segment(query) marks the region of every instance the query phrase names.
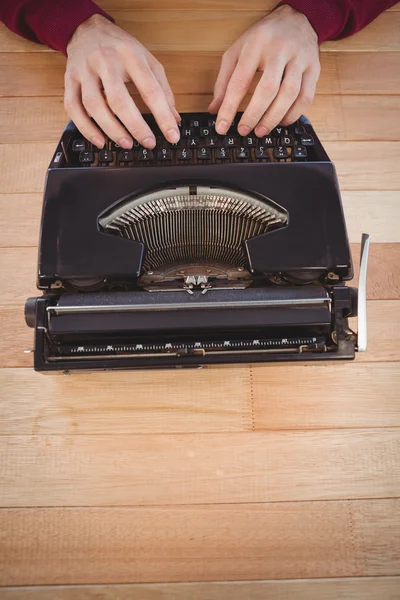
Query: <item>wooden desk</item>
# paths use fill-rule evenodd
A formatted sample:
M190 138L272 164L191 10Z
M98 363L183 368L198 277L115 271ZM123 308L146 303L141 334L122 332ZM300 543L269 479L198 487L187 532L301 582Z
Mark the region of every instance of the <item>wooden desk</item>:
M24 349L32 346L31 333L23 324L24 299L34 293L39 218L45 170L66 121L62 98L64 57L0 29L0 211L1 351L0 458L0 599L5 600L103 599L110 600L330 600L334 599L389 600L400 598L400 329L400 82L400 4L354 38L322 47L323 72L310 116L339 172L351 244L357 258L361 233L366 230L373 237L369 286L370 348L352 364L250 366L187 372L110 373L46 376L34 373ZM155 0L101 0L121 24L149 46L165 64L180 110L207 109L222 50L274 3L267 0L193 3L188 0L176 0L168 8Z

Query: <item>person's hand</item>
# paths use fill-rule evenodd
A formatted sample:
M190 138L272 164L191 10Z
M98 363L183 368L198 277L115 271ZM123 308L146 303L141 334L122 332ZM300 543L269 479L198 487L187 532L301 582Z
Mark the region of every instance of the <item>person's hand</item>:
M100 15L94 15L78 27L67 46L67 63L65 77L65 109L84 137L100 148L104 146L105 140L103 134L90 118L94 119L99 126L109 137L123 148L130 149L133 144L132 137L145 147L154 148L156 141L153 133L143 118L128 91L125 82L132 81L135 85L145 103L153 114L161 130L169 142L174 143L179 140L180 135L177 123L180 119L174 105L174 97L162 66L144 46L127 33Z
M262 74L259 82L238 126L239 133L244 136L254 129L257 136L261 137L268 134L277 124L289 125L298 119L312 102L320 72L319 53L317 34L305 16L287 5L283 5L266 17L252 26L225 52L214 90L214 98L208 109L213 114L218 113L216 127L218 134L225 134L232 123L241 102L248 91L256 71L260 70Z

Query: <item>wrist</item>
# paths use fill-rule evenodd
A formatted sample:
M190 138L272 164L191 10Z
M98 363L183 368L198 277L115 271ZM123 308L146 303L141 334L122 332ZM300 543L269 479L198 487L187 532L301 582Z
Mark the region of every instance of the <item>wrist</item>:
M66 49L67 55L70 50L81 36L92 30L97 30L110 22L107 18L100 14L97 13L92 15L87 19L81 22L75 30L68 43Z
M318 44L318 34L312 24L308 18L304 13L288 4L282 3L275 8L273 12L281 15L282 17L289 18L294 21L295 21L302 27L308 30L311 38L314 38Z

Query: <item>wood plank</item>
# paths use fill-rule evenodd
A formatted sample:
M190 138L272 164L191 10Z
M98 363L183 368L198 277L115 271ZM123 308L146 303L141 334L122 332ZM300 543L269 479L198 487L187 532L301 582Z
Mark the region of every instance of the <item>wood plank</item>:
M265 16L265 12L252 10L237 12L228 11L193 11L189 10L181 11L112 11L117 24L137 38L151 51L185 51L190 50L225 51L245 31L253 24ZM400 26L400 15L396 13L385 13L355 36L334 42L327 42L322 45L321 50L334 52L343 51L400 51L400 40L398 34Z
M46 172L51 159L55 151L55 145L52 141L51 143L32 143L0 144L0 162L2 169L1 193L42 193L44 186Z
M313 104L308 111L308 115L322 141L336 140L357 141L398 141L400 137L400 103L397 96L350 96L328 95L326 96L316 96ZM8 97L0 99L0 122L3 143L24 142L57 142L68 118L64 110L62 97L34 97L16 98ZM212 96L187 94L175 97L180 111L205 110ZM146 110L142 101L138 96L134 96L136 102L141 109ZM243 102L241 108L245 108L252 96L248 96Z
M398 395L400 372L399 366L395 362L391 368L388 362L371 365L357 363L353 365L323 365L323 371L319 371L317 365L292 366L283 370L278 368L270 369L266 366L251 366L254 430L305 429L360 427L368 427L367 422L385 427L390 423L397 426L399 419ZM385 391L380 393L381 385ZM324 381L323 390L320 381Z
M255 10L231 11L228 7L225 11L221 10L158 10L154 11L144 10L117 10L111 12L117 24L137 38L151 51L214 51L223 52L246 30L253 24L265 16L265 11ZM400 14L396 12L383 14L375 21L355 36L338 41L324 43L321 48L322 52L364 51L391 52L400 51L400 40L398 34L400 26ZM12 33L3 26L0 26L0 52L41 52L50 50L40 45L32 43Z
M220 10L225 7L231 11L245 11L248 9L247 5L240 0L222 0L217 4L212 0L203 0L197 6L190 0L175 0L170 3L171 9L178 10L209 10L207 11ZM160 0L97 0L97 4L107 11L126 10L160 10ZM253 10L268 11L278 4L277 0L253 0L251 4ZM400 11L398 4L388 9L390 11Z
M322 70L316 94L367 94L378 95L399 93L397 73L399 58L398 53L353 52L321 53L321 62ZM64 91L64 79L65 57L58 53L0 53L0 96L24 97L31 96L62 96ZM172 88L175 94L212 94L221 61L220 52L157 52L156 56L164 66ZM251 88L253 91L260 75L258 72Z
M399 275L400 255L400 244L372 244L370 254L368 268L367 297L371 300L395 300L400 298L400 279ZM358 282L358 273L360 249L360 245L352 244L351 247L355 273L354 282Z
M100 600L168 600L220 600L224 599L239 600L246 598L253 600L320 600L337 600L343 598L351 600L398 600L400 577L374 577L370 578L349 578L294 580L252 581L197 583L137 584L68 586L46 586L1 588L1 600Z
M328 141L323 144L329 156L334 163L339 177L339 183L342 190L395 190L400 189L400 143L390 142L376 142L372 144L368 142L349 142L345 143L333 141Z
M0 507L111 506L256 503L397 497L400 489L400 428L362 430L281 431L238 433L117 435L58 435L0 436L0 454L3 459ZM393 399L400 386L400 367L396 363L395 368L386 370L390 385L381 394L390 393ZM255 396L264 395L269 385L269 369L254 369L254 377L258 379ZM309 371L308 376L315 385L322 382ZM280 377L288 377L287 370L281 369ZM339 377L343 374L336 368L335 375ZM319 392L313 388L314 397Z
M224 9L231 11L247 11L249 7L240 0L222 0L217 4L212 0L202 0L197 5L189 0L174 0L169 3L171 9L176 10L189 10L212 11ZM96 3L107 11L113 12L119 10L135 11L140 10L160 10L162 7L160 0L98 0ZM278 0L252 0L252 9L265 12L269 11L278 4Z
M0 298L0 307L10 308L23 305L27 297L31 295L37 295L36 284L37 254L36 248L0 248L0 280L8 283ZM395 300L400 299L400 280L399 276L400 252L400 244L371 244L368 278L368 300ZM360 244L351 244L356 273L355 281L357 281Z
M345 191L342 196L349 238L350 242L360 242L362 232L369 232L374 243L400 243L400 229L398 225L400 221L400 191ZM0 230L2 234L0 241L0 247L22 247L37 246L39 238L39 232L42 204L42 194L0 194Z
M39 230L43 198L42 194L0 194L0 228L1 234L0 243L0 247L31 246L36 247L39 240Z
M154 372L149 371L102 373L66 377L61 374L50 376L39 375L30 369L0 370L0 379L4 395L1 407L0 435L19 434L66 434L70 435L93 434L135 434L222 432L238 432L251 429L250 372L248 366L228 368L222 377L219 369L211 369L207 374L202 370L192 371L189 382L183 372L166 370ZM22 381L27 387L22 390Z
M0 527L3 551L0 555L0 585L35 585L199 581L213 581L247 579L277 579L396 575L400 567L398 518L399 520L399 500L383 500L360 502L286 503L259 505L144 508L44 509L8 509L0 511Z
M400 361L400 328L394 326L400 319L400 300L392 301L368 301L368 352L357 355L357 362L367 362ZM28 328L25 323L22 305L17 308L3 307L0 311L0 329L2 333L0 340L0 367L32 367L32 355L23 351L33 347L33 330ZM14 384L17 395L15 401L21 396L23 403L25 384L29 389L28 407L30 403L31 395L34 394L36 404L40 405L40 390L42 385L46 387L41 378L31 381L29 376L25 382L25 375L15 374ZM353 319L352 328L357 331L357 320ZM375 385L371 392L371 399L375 398ZM80 403L85 396L82 391L78 398ZM38 395L33 391L39 380ZM62 383L59 378L56 382L62 391ZM355 386L353 393L357 395L359 389ZM351 369L348 377L352 377L354 373ZM92 407L96 397L90 399ZM157 421L148 426L158 426ZM104 397L99 397L102 406ZM391 416L386 424L391 425ZM65 382L65 387L69 390L69 384ZM334 397L336 403L339 397ZM129 407L129 397L126 401ZM202 393L199 389L199 398ZM89 411L88 418L92 415ZM21 385L18 384L21 377ZM107 401L105 406L108 410ZM370 422L367 417L366 423ZM21 303L25 300L21 298Z
M37 295L36 283L37 267L37 248L2 248L0 251L0 281L7 282L5 292L4 302L0 298L0 306L15 305L16 303L21 306L28 295Z
M251 430L301 429L362 428L400 426L400 409L395 384L398 380L399 369L397 363L362 365L358 359L355 364L293 365L252 367L251 372L247 366L227 368L223 371L212 369L195 373L188 386L185 376L179 372L162 372L74 374L68 379L61 374L45 376L28 369L0 369L1 388L4 394L1 412L0 435L32 435L133 434L220 432ZM134 403L127 390L135 388ZM320 394L320 386L322 379L324 383L324 393ZM301 382L301 386L293 386L293 381ZM344 393L343 380L347 384ZM264 389L259 381L266 383ZM110 405L110 396L115 397ZM254 403L249 402L252 394Z
M358 242L361 238L361 234L365 232L369 233L374 243L386 242L395 243L400 242L400 191L343 191L342 198L346 221L348 235L350 242ZM0 197L0 207L1 205L1 195ZM29 237L28 232L25 236Z

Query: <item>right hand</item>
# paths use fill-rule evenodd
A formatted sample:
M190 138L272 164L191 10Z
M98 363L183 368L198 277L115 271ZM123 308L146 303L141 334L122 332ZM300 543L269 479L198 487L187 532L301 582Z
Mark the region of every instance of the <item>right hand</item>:
M156 145L155 136L139 111L128 91L125 82L132 81L135 85L145 103L153 114L161 130L168 141L174 143L178 141L180 136L178 125L180 118L175 108L174 98L163 67L157 60L141 43L101 15L94 15L76 29L67 47L67 61L65 77L65 109L84 137L101 149L105 143L104 135L91 119L93 118L106 135L125 149L132 149L133 142L132 137L145 147L151 149Z

